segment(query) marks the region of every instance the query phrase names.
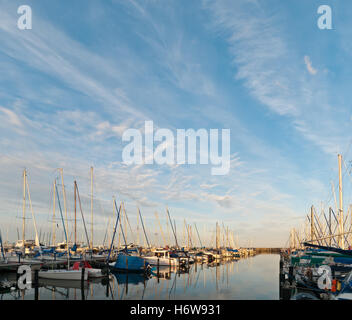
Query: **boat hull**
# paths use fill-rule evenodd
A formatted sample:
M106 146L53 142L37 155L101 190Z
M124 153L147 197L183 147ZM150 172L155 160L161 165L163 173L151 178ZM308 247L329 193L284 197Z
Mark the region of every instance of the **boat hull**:
M47 279L66 280L82 280L82 272L79 270L50 270L46 271L39 271L38 276L39 274L39 278ZM84 272L84 280L88 280L88 272Z
M113 270L128 272L134 272L141 273L145 272L150 268L149 263L145 261L142 257L132 256L120 254L117 258L116 262L108 264Z
M158 257L144 257L145 261L149 263L151 265L158 266L156 265L163 266L174 266L178 265L178 263L177 259L158 258L156 258Z

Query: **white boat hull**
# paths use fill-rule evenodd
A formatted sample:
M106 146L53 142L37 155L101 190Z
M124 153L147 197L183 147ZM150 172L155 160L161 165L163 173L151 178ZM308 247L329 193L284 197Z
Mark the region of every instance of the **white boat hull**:
M46 271L40 271L38 274L40 278L48 279L67 280L81 280L82 278L82 274L81 270L50 270ZM88 280L88 272L84 272L84 280Z
M169 259L165 258L149 257L143 257L147 263L148 262L151 265L157 266L159 264L159 266L165 266L174 265L172 266L178 265L178 260L173 258ZM158 261L159 259L159 262Z
M102 269L97 269L93 268L91 269L86 269L87 272L88 270L88 278L99 278L104 277L104 275L101 270Z

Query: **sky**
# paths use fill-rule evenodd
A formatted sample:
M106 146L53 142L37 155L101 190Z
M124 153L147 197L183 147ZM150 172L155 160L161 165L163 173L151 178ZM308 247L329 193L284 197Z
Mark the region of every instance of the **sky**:
M127 233L128 241L145 241L137 217L140 208L150 242L160 244L163 236L173 244L171 232L167 227L166 207L175 223L179 243L185 243L185 222L191 226L193 243L198 244L195 223L204 245L215 245L215 227L218 222L222 232L228 228L239 246L274 247L286 246L291 228L301 226L312 205L321 208L335 207L331 184L338 185L337 154L342 153L344 161L344 207L351 203L351 110L352 24L349 13L352 7L347 1L261 0L115 0L93 1L0 0L0 228L4 239L15 242L22 231L22 174L26 168L34 213L41 235L51 236L53 221L53 181L60 178L58 168L63 168L71 238L73 227L73 181L77 181L82 200L83 213L90 229L90 167L94 167L94 241L102 243L108 228L110 236L114 219L113 197L124 202L133 232ZM129 128L143 129L145 121L152 120L155 128L180 129L231 129L231 168L227 175L211 176L212 165L126 165L122 162L123 132ZM18 30L18 7L25 4L32 8L32 30ZM317 11L322 3L332 8L332 29L321 30L317 23L320 16ZM33 220L27 200L26 211L26 233L34 238ZM57 237L63 239L62 224L56 206ZM83 238L83 224L79 217L79 237Z

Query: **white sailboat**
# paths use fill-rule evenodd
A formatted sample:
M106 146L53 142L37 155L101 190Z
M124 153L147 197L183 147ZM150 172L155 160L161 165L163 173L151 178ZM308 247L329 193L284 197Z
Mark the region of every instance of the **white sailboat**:
M77 270L82 271L82 268L85 268L88 278L101 278L105 276L102 271L101 269L96 268L92 268L90 264L86 261L82 261L84 262L76 262L71 270Z
M146 262L147 262L151 265L167 266L172 265L170 266L174 266L178 265L178 260L179 259L170 257L170 253L168 250L160 249L156 249L151 252L152 255L148 256L143 256Z
M39 278L49 279L64 280L82 280L82 271L80 270L68 270L64 269L62 270L54 270L40 271L38 272ZM84 272L83 280L85 281L88 280L88 272Z
M61 173L62 189L64 200L64 206L66 217L66 227L64 222L63 217L62 211L60 203L58 190L56 184L54 184L55 188L54 192L56 191L58 203L61 215L65 236L67 252L67 265L68 269L39 271L38 275L40 279L41 278L48 279L65 280L84 280L84 281L88 280L88 272L84 272L82 279L82 270L69 270L70 261L70 257L69 242L67 236L68 225L67 222L67 215L66 200L64 184L63 175L63 169L59 169Z

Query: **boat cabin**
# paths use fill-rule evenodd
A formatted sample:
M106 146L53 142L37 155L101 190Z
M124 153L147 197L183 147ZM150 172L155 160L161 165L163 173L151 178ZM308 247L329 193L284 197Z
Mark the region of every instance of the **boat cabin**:
M157 249L153 251L155 257L169 259L170 257L170 252L167 250L166 250Z

